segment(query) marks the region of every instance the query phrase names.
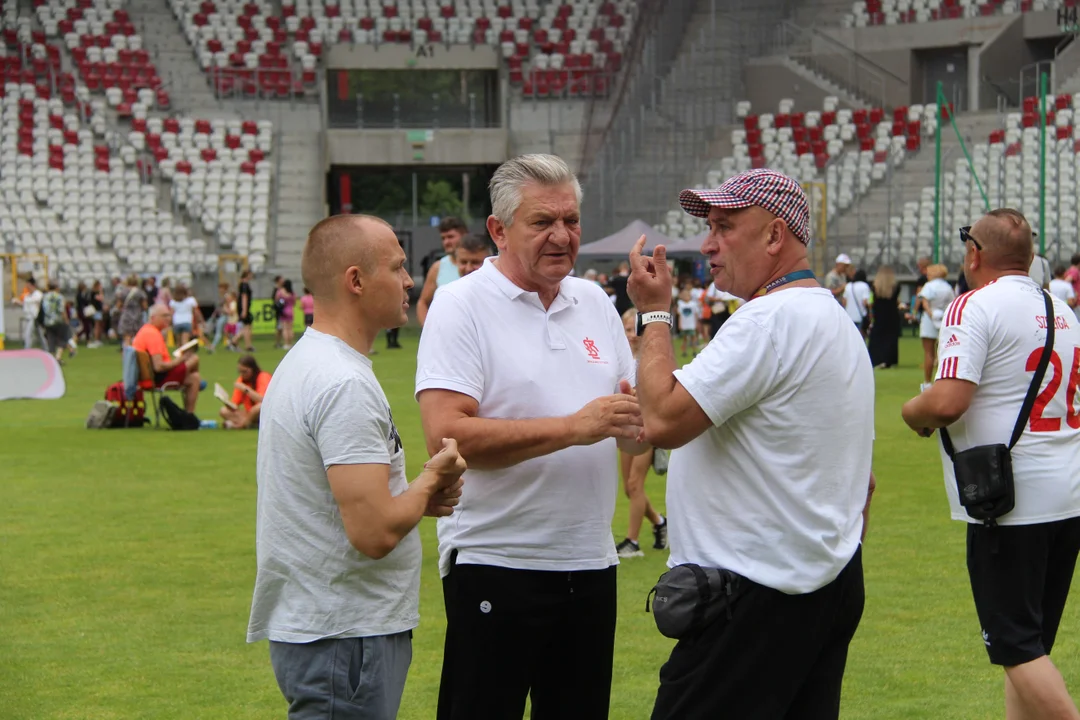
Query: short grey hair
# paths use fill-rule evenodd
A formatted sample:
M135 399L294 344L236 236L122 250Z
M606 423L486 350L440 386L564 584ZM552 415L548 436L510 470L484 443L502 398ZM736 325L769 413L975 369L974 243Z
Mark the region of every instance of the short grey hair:
M507 228L512 224L514 215L521 203L522 197L521 191L523 186L531 182L546 186L553 186L571 183L579 206L582 198L581 186L576 177L564 160L557 156L548 154L527 154L512 158L498 167L490 180L489 189L493 215Z
M161 314L170 313L171 309L169 306L162 303L156 303L150 307L148 313L148 317L155 317Z

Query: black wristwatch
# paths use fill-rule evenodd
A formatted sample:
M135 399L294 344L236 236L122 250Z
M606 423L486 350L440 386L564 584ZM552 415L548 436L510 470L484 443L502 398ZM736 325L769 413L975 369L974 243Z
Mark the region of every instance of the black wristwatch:
M669 328L672 326L672 317L671 313L664 311L652 311L654 312L638 313L636 320L636 333L639 337L643 334L644 326L651 323L658 322L663 322L667 324Z

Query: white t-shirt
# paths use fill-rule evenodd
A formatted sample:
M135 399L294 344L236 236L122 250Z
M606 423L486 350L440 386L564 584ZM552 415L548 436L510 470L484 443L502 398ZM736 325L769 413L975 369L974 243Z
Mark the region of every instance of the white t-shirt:
M41 305L44 295L39 289L35 289L24 298L22 307L24 316L32 320L36 319L39 313Z
M499 271L490 257L479 270L441 289L439 303L433 304L422 334L417 359L416 392L440 388L468 395L479 403L478 417L516 419L570 416L595 398L618 392L619 380L634 382L634 360L619 317L603 290L588 281L567 277L554 301L546 311L536 293L523 291ZM575 446L500 470L469 469L465 474L462 499L453 516L438 521L440 573L449 573L451 550L458 550L457 562L520 569L563 571L603 569L617 563L611 528L618 482L616 441L610 439L588 446Z
M734 301L742 302L742 299L724 291L719 290L714 284L710 284L705 293L706 300L712 304L712 310L713 314L727 312L727 303Z
M678 321L678 331L685 332L695 331L697 326L697 321L700 314L700 304L692 300L686 301L680 299L677 303Z
M688 563L729 569L765 586L790 594L810 593L834 580L854 555L859 543L870 472L874 432L874 375L862 337L829 291L823 288L790 288L751 300L735 312L696 359L674 374L715 425L671 455L668 477L667 502L671 548L669 566Z
M844 291L844 295L846 302L844 306L850 319L856 324L860 324L868 312L868 303L870 302L871 292L870 286L866 282L860 281L854 281L846 284Z
M930 317L936 323L940 323L948 306L955 298L955 291L947 281L941 278L936 278L927 282L920 291L919 296L927 300L930 307Z
M945 280L940 278L936 278L927 282L920 291L919 297L926 299L930 308L930 312L923 312L920 318L920 324L919 333L921 338L936 339L947 307L955 298L955 292L951 285Z
M173 325L189 324L193 324L194 314L194 310L197 306L197 300L193 297L189 296L182 300L170 300L170 306L173 312Z
M309 328L276 368L261 408L257 466L258 487L256 544L257 574L247 639L251 642L267 639L284 642L304 643L330 637L360 637L398 633L417 627L422 543L415 528L383 559L375 560L363 555L351 545L326 475L331 465L389 464L389 490L394 497L407 490L404 451L385 396L371 368L371 361L337 338Z
M1054 279L1050 281L1049 292L1056 297L1066 302L1075 299L1076 295L1075 291L1071 282L1063 279Z
M1005 276L979 289L960 296L948 309L938 342L938 379L955 378L978 384L967 412L947 430L957 452L979 445L1008 443L1046 339L1045 305L1037 283L1025 276ZM1053 298L1056 319L1054 352L1027 427L1012 452L1016 500L1015 509L998 520L1000 525L1021 525L1048 522L1080 515L1080 414L1075 396L1080 355L1080 330L1074 313L1061 299ZM946 489L953 519L974 522L959 503L952 463L941 449Z

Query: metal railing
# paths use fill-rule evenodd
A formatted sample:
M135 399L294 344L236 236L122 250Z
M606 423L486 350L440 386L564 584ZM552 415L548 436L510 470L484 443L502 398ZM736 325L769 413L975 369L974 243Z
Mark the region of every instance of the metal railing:
M900 104L892 100L905 98L910 94L908 82L891 71L819 30L812 28L804 28L790 21L783 21L768 29L767 47L769 54L786 56L837 85L866 104L886 108Z

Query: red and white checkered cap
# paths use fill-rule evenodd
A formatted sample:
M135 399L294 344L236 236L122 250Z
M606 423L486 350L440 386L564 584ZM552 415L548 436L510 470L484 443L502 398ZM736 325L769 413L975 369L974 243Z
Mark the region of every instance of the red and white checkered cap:
M727 209L739 209L755 206L759 206L784 220L794 235L806 245L810 243L810 213L806 196L800 184L785 174L770 169L753 169L727 179L719 188L712 190L686 189L680 193L679 202L686 213L698 217L708 217L711 206Z

